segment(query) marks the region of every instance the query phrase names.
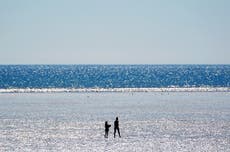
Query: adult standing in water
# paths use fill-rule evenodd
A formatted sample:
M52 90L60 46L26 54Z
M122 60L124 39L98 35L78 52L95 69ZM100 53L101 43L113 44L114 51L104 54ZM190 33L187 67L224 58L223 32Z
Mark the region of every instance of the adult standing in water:
M119 125L119 121L117 116L116 119L114 122L114 137L115 139L116 132L117 130L120 138L121 136L120 137Z

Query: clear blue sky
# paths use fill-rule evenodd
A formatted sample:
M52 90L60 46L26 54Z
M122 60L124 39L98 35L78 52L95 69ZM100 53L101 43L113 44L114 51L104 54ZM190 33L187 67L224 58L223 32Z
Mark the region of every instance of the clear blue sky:
M0 64L230 64L230 0L112 0L26 0L0 0Z

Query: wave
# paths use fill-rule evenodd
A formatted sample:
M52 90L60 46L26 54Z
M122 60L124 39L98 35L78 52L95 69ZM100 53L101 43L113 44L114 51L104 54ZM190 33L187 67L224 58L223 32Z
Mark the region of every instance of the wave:
M184 88L178 87L170 87L168 88L14 88L4 89L0 89L0 93L62 93L67 92L72 93L77 92L81 93L82 92L230 92L230 88L228 87L188 87Z

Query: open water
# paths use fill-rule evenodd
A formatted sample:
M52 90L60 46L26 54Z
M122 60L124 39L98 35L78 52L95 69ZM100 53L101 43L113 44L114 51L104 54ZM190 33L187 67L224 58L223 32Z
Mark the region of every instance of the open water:
M228 65L0 65L0 151L91 151L121 151L126 152L130 151L175 152L181 151L216 152L230 152L230 66ZM118 115L120 123L121 138L113 138L113 122ZM104 138L104 121L108 121L111 126L108 139Z

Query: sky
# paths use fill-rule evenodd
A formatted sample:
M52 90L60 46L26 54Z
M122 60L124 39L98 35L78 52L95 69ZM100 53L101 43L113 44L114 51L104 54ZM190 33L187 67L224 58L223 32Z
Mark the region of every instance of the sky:
M230 64L230 0L0 0L0 64Z

